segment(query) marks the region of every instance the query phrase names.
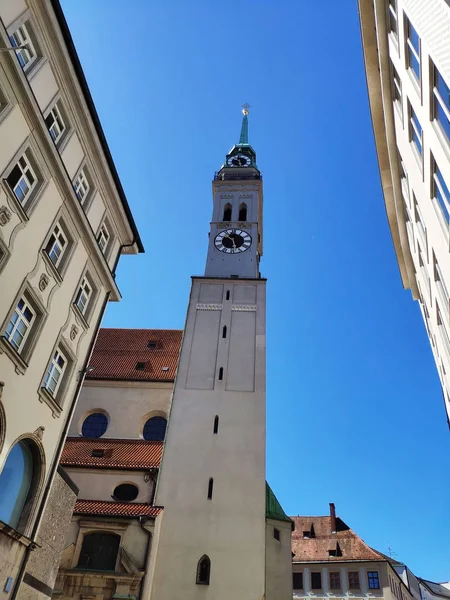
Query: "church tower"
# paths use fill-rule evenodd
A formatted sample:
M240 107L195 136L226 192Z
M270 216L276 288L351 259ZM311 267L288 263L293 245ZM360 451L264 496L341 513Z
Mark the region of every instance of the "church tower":
M185 329L155 504L165 507L155 534L151 569L151 600L199 600L262 600L265 588L265 338L265 281L259 275L259 262L262 255L262 181L255 152L248 142L248 105L244 105L240 141L230 151L213 181L213 210L205 272L205 276L193 276Z

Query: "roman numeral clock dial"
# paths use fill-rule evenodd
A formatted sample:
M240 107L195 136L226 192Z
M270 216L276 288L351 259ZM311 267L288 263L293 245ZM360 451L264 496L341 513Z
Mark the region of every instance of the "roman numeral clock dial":
M222 252L232 254L243 252L250 248L252 241L251 236L245 231L238 229L228 229L223 231L222 231L215 237L214 244L217 249Z

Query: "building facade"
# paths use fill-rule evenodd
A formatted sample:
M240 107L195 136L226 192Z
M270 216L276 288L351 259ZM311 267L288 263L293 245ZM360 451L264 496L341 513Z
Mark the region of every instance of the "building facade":
M446 0L429 0L425 3L418 0L359 0L359 7L364 57L372 119L386 209L403 285L411 290L414 299L418 300L442 384L444 399L448 419L450 414L450 330L449 311L450 265L449 242L450 194L450 6Z
M84 384L60 462L79 490L53 595L58 598L79 600L82 595L100 595L105 600L115 597L148 597L150 556L153 546L154 523L162 509L152 506L162 451L182 336L182 330L101 329L89 363L89 371Z
M216 600L238 597L260 600L265 592L265 281L259 274L259 261L262 254L262 178L256 164L255 152L248 143L247 114L245 108L240 142L233 147L213 182L213 214L204 276L193 277L185 327L155 504L165 507L159 525L155 531L156 550L152 564L151 600L171 600L181 592L186 600L196 600L201 592Z
M49 597L56 576L60 553L64 545L64 526L75 502L77 488L58 466L59 458L98 329L107 301L119 301L120 294L115 278L115 270L121 253L136 254L143 249L112 159L59 3L42 0L0 0L0 393L0 595L7 597Z
M416 596L411 592L408 584L395 569L395 564L401 565L385 555L371 548L336 515L334 504L330 504L330 515L318 517L291 517L296 529L292 532L293 580L293 595L294 599L322 600L329 598L360 600L378 599L391 600L417 600Z

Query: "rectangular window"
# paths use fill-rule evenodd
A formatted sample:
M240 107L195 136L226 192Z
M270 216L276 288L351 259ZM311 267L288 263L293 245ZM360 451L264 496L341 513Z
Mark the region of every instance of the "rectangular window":
M368 581L369 589L380 589L378 572L376 571L371 571L373 572L368 572Z
M85 315L87 311L92 295L92 287L90 283L86 277L84 277L80 286L77 293L75 300L75 304L81 313L81 314Z
M359 573L358 571L349 571L348 574L348 585L350 590L359 590L360 588Z
M23 297L21 296L6 328L5 335L6 338L15 350L20 353L23 348L28 337L35 322L36 314L28 301Z
M438 122L441 128L450 142L450 88L445 81L436 67L437 66L432 65L433 69L433 111L434 117Z
M416 199L414 194L413 192L414 211L414 215L416 224L418 229L423 236L425 236L426 232L424 223L423 218Z
M336 572L330 572L329 576L330 588L330 589L335 590L341 589L340 572L338 571Z
M81 204L84 205L88 196L90 188L89 181L84 168L79 171L79 172L73 184L74 189L77 197Z
M105 254L108 246L108 243L110 239L110 234L107 226L105 222L101 225L101 226L99 231L97 235L97 238L98 244L103 254Z
M60 266L68 249L68 238L60 222L54 228L45 247L45 251L50 260L53 264L56 267Z
M433 171L432 194L441 211L446 223L448 224L450 220L450 191L435 160L433 158Z
M48 114L45 118L45 121L50 134L55 144L58 144L61 140L66 130L66 126L62 114L60 104L58 101L52 108Z
M7 97L1 87L0 89L0 114L8 107L9 103Z
M293 575L293 589L296 590L302 590L303 588L303 573L299 572L299 573L294 572Z
M398 39L398 17L397 0L389 0L389 25L390 31L394 36L394 37Z
M276 528L274 528L273 533L274 538L275 540L280 541L280 531Z
M423 142L422 133L422 127L415 112L410 103L408 103L409 107L409 136L410 142L412 142L420 157L422 157L422 146Z
M54 397L56 397L59 388L63 379L63 376L67 366L67 360L64 354L59 347L54 353L52 359L45 377L44 384L45 389Z
M437 288L441 297L441 301L444 303L447 313L449 309L449 295L447 287L440 267L435 256L434 257L434 276Z
M6 178L6 181L13 194L24 208L37 184L38 180L30 163L28 152L25 152L14 166Z
M392 72L392 92L394 103L401 111L402 105L402 87L401 80L399 76L397 71L391 62Z
M405 25L406 47L406 53L407 65L413 73L417 81L420 82L421 77L420 58L420 38L409 20L405 15Z
M450 339L447 330L447 326L441 312L439 305L436 302L436 311L438 327L440 331L442 339L446 349L447 353L450 354Z
M13 47L20 47L16 52L20 64L26 72L36 60L38 55L30 34L31 30L29 23L20 25L10 36L10 40Z
M318 589L322 589L321 572L311 572L311 589L313 590Z

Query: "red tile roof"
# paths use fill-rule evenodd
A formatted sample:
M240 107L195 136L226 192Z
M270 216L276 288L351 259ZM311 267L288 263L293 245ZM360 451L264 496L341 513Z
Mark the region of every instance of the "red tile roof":
M354 560L385 561L385 556L371 548L339 518L336 518L336 532L331 534L331 517L327 516L319 517L291 517L295 524L295 529L292 534L292 549L294 562L307 562L311 561L326 562L342 562ZM304 539L304 532L310 531L313 524L315 537ZM329 550L335 550L338 542L341 556L330 556Z
M87 379L94 380L130 380L153 381L174 381L183 334L183 330L145 329L125 329L105 328L100 330L89 365L93 370L88 373ZM140 370L136 370L137 363L143 363ZM156 347L149 348L149 342L154 343Z
M83 515L112 516L127 516L131 517L144 516L156 517L162 510L160 507L153 507L147 504L141 503L113 502L108 501L90 500L79 499L76 502L74 510L74 514Z
M61 465L67 467L71 466L76 467L83 466L101 468L117 468L135 470L141 470L159 467L163 446L163 441L101 439L73 438L67 438L61 458ZM104 450L103 457L92 456L93 450Z

